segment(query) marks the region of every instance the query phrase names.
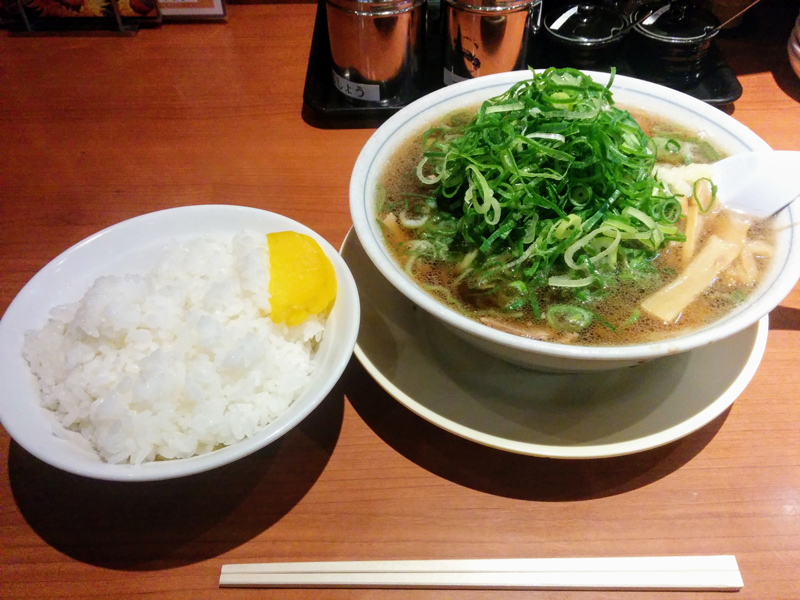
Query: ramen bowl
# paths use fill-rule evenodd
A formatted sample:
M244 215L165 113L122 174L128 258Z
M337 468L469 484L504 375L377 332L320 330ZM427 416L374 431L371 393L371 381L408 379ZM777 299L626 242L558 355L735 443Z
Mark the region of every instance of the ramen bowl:
M443 88L421 98L400 110L375 131L363 148L355 164L350 183L350 208L355 231L367 255L382 275L401 293L432 318L442 323L464 341L485 352L523 367L550 372L583 372L627 367L669 355L686 352L724 339L753 325L782 301L800 278L800 230L793 226L800 215L800 205L794 203L775 216L775 246L770 266L756 289L732 311L708 326L663 341L613 346L579 346L537 340L494 329L466 316L435 299L409 277L387 248L377 217L376 188L389 161L406 142L439 118L455 110L477 107L482 101L505 92L514 82L531 77L530 71L516 71L477 78ZM726 154L769 149L768 144L744 125L717 109L683 93L649 82L617 75L612 86L615 104L624 108L657 115L703 135L717 148ZM587 72L598 83L607 84L610 74Z

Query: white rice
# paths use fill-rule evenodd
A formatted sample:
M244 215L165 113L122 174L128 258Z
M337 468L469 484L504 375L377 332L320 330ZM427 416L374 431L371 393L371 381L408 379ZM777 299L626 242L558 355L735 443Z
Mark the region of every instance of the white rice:
M80 302L55 307L43 329L26 333L23 353L39 383L43 407L53 411L60 425L86 437L104 460L116 464L191 457L252 436L283 413L301 393L315 369L315 351L324 329L324 319L314 317L295 327L274 324L269 317L269 277L265 238L241 233L232 238L208 237L170 246L152 271L144 275L106 276L98 278Z

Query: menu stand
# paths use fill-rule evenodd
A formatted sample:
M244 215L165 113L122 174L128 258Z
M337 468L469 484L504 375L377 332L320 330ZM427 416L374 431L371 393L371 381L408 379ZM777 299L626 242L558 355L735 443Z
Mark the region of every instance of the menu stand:
M23 0L6 0L0 22L12 35L56 35L83 34L129 36L135 36L142 26L161 26L162 18L157 4L149 16L124 16L117 0L105 0L104 14L100 16L40 17L33 14Z

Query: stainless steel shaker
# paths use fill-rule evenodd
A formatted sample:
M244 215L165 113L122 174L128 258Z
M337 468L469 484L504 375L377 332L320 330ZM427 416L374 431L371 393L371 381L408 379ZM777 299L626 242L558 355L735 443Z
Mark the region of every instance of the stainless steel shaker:
M800 15L798 15L787 45L787 51L790 62L793 69L798 78L800 78Z
M529 41L537 35L541 25L541 0L446 0L444 15L444 64L443 83L448 84L473 77L525 68L528 57Z
M414 97L420 81L423 62L426 0L325 0L333 68L332 76L335 87L351 101L360 105L385 105L400 104Z

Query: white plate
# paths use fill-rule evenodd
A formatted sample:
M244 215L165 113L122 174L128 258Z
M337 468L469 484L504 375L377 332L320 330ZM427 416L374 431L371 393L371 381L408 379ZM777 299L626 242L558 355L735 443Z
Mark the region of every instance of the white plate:
M769 317L726 340L682 354L623 369L586 374L543 374L520 368L466 345L435 319L406 299L379 273L362 248L352 229L340 250L356 280L361 298L362 321L355 353L364 367L388 393L421 417L450 432L483 445L522 454L562 458L595 458L631 454L660 446L694 432L725 411L741 393L755 373L765 350Z
M337 251L319 235L303 225L283 216L254 208L210 205L177 208L151 213L125 221L101 231L72 247L53 260L31 279L15 298L0 321L0 377L3 387L0 397L0 420L12 438L30 453L53 466L77 474L100 479L129 481L166 479L200 472L226 464L253 452L279 438L302 420L327 396L350 360L356 339L359 319L358 293L352 275ZM102 462L98 455L62 438L63 430L51 413L40 406L38 386L21 354L24 331L44 326L52 307L80 299L98 276L147 272L153 265L167 244L174 240L180 242L210 234L234 234L243 230L259 235L282 230L298 231L314 238L333 262L336 271L338 287L336 301L328 320L324 336L317 353L318 367L307 388L284 413L253 437L210 453L186 459L146 463L141 465L116 465Z

